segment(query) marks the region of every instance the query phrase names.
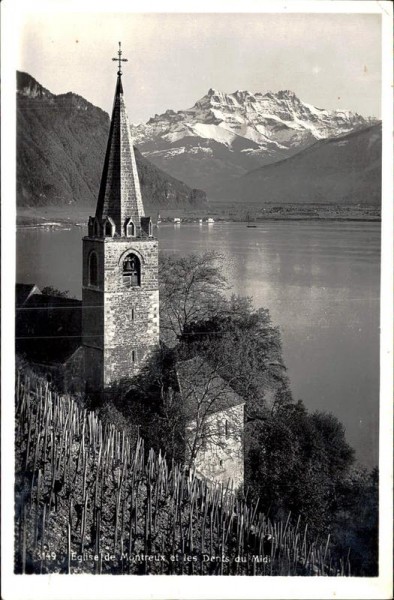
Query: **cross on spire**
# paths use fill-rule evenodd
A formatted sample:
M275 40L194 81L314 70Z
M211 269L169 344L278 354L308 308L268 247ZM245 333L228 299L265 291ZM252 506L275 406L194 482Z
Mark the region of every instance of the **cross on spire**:
M122 237L126 235L126 222L129 218L137 229L141 226L141 219L145 216L133 146L123 93L121 73L122 62L126 60L122 56L121 42L119 42L118 58L111 59L118 62L118 73L116 84L110 128L97 205L96 214L100 224L107 218L112 220L111 227L115 226L116 234ZM138 229L135 233L138 235Z
M118 61L118 71L117 73L120 77L122 74L121 68L121 64L122 62L126 62L129 60L127 59L122 57L121 43L119 40L119 47L118 54L118 58L112 58L113 61Z

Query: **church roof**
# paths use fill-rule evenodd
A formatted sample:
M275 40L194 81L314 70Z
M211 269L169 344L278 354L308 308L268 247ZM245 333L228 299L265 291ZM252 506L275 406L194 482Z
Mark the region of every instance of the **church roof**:
M176 371L179 388L182 398L183 404L186 410L191 415L195 415L197 410L201 410L207 414L212 414L224 411L239 405L244 404L244 401L217 372L216 368L197 356L193 358L176 364Z
M119 69L117 80L110 129L96 211L96 216L101 221L107 217L111 218L115 224L115 230L118 235L122 235L122 229L127 218L131 218L135 225L140 226L140 220L144 215L144 211L134 151L125 104L120 70Z

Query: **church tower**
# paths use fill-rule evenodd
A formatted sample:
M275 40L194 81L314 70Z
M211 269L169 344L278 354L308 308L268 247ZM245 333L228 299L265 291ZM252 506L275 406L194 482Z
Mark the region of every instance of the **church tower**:
M117 81L108 141L98 198L95 217L89 217L88 236L83 238L82 328L83 336L85 378L87 389L99 391L115 382L136 375L159 341L158 241L153 237L151 218L145 216L132 140L123 96L121 64L124 60L119 42L118 61Z

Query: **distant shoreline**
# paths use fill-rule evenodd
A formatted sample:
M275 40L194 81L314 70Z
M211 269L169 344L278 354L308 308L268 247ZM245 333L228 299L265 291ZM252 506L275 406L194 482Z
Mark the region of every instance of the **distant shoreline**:
M337 216L333 217L317 216L269 216L253 221L250 227L257 227L261 224L269 222L281 222L285 221L292 222L301 222L299 221L314 222L370 222L381 223L381 218L372 216ZM28 223L24 218L23 222L18 222L17 218L16 231L32 229L38 229L50 231L62 230L66 230L72 227L80 227L81 229L87 225L69 220L55 222L51 221L34 221L33 219ZM247 221L235 218L216 218L213 224L230 223L238 223L247 225ZM180 225L188 225L198 223L200 220L193 218L182 218ZM173 218L164 218L160 221L162 225L173 224ZM206 221L201 225L207 225Z
M210 217L216 222L233 222L248 223L252 226L265 222L280 221L316 221L339 222L381 222L381 206L356 205L308 204L268 204L250 203L242 204L231 202L218 202L212 201L209 206L184 209L183 207L173 208L147 206L146 213L152 217L152 221L155 226L158 218L161 223L171 223L176 218L180 218L182 224L197 223L202 219L204 224ZM90 207L48 206L50 207L22 207L17 209L16 225L18 230L27 228L62 229L73 226L87 227L89 215L94 214L94 209Z

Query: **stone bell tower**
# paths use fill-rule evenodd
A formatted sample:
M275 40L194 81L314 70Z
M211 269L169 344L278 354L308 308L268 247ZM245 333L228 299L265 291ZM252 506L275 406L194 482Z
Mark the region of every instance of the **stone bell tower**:
M110 129L95 217L89 217L88 236L83 238L82 328L83 336L85 381L88 389L99 391L118 381L136 375L159 341L158 241L153 237L151 218L145 217L134 152L123 95L121 64L124 60L119 42L118 61L117 80Z

